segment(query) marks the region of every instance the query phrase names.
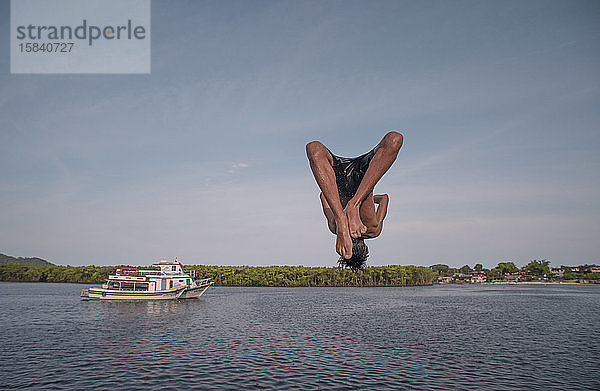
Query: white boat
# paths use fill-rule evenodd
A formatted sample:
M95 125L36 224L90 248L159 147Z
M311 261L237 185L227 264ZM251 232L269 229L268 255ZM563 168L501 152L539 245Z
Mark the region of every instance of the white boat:
M87 300L95 299L102 300L159 300L199 298L213 282L208 279L195 280L195 270L183 270L182 264L176 260L172 262L164 261L153 263L153 266L158 266L161 270L149 270L127 267L123 267L116 270L115 275L111 275L100 288L92 287L82 290L81 295L82 299Z

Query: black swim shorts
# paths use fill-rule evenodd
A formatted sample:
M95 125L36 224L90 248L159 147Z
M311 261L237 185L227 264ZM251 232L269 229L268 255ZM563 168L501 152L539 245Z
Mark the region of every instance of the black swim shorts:
M333 160L333 168L335 173L339 196L342 198L350 199L354 196L364 176L375 153L374 149L356 158L348 158L336 156L332 152Z

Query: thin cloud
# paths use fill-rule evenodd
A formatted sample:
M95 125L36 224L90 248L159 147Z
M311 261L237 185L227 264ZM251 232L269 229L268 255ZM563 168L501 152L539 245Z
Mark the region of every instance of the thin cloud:
M226 171L227 173L232 174L239 170L249 167L250 166L246 163L242 162L238 163L236 163L232 164L230 168L227 170Z

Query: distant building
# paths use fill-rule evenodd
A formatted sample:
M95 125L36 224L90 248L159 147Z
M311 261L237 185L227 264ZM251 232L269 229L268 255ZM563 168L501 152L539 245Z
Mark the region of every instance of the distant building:
M471 282L474 283L483 283L487 281L487 278L485 273L483 272L478 272L480 273L475 273L472 275Z
M594 265L581 265L577 266L562 266L559 268L552 268L552 273L559 277L563 277L565 272L582 273L600 273L600 266Z
M551 268L551 272L552 276L557 277L563 277L565 273L565 269L562 265L561 267L555 268Z
M453 282L456 283L461 284L466 283L470 283L470 281L471 275L461 273L457 273L454 275Z
M505 274L504 279L511 282L516 282L529 281L533 278L532 277L530 273L525 271L520 271L520 272Z
M451 283L464 284L483 283L487 281L486 276L484 272L475 272L471 274L457 273L451 278Z

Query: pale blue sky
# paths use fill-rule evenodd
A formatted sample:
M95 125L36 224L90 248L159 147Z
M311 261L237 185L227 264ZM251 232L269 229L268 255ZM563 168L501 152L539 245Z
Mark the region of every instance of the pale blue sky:
M533 259L549 258L554 265L600 262L600 1L152 1L152 73L148 75L11 75L9 54L9 1L0 1L2 52L0 66L0 252L20 256L38 256L59 264L83 265L147 264L156 259L178 257L188 264L333 266L336 262L333 236L328 232L303 147L309 141L319 139L338 155L351 156L369 151L389 129L403 132L406 140L397 161L375 190L390 194L390 209L382 236L370 242L370 265L446 263L453 266L481 263L488 267L509 259L522 266Z

